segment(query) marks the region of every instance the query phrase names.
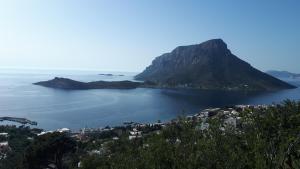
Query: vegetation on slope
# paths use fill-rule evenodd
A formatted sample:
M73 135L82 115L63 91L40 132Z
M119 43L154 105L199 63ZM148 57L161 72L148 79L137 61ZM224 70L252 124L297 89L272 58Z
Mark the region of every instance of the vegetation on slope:
M86 156L83 160L83 168L87 169L96 168L116 168L171 169L193 169L197 168L210 169L235 169L239 168L248 169L262 169L269 168L274 169L285 168L289 169L296 168L300 168L300 129L300 103L287 101L282 105L278 105L269 109L253 110L249 109L241 114L242 122L236 129L230 126L224 126L221 119L210 119L209 123L210 127L206 130L197 130L199 124L195 124L192 122L187 122L183 118L179 124L170 126L165 129L159 134L154 134L145 138L132 141L125 139L116 142L112 142L107 148L109 153L102 155Z

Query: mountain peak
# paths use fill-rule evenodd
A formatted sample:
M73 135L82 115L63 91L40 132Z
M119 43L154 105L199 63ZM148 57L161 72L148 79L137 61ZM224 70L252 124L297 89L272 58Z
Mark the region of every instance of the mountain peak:
M227 49L227 44L221 39L212 39L207 41L206 41L200 44L199 45L203 47L205 49Z
M216 53L223 53L225 57L225 53L230 52L227 47L227 44L221 39L212 39L207 41L206 41L199 44L190 45L184 46L179 46L174 49L171 53L176 54L180 54L192 52L193 53L197 53L197 51L206 51ZM214 55L216 55L215 53Z

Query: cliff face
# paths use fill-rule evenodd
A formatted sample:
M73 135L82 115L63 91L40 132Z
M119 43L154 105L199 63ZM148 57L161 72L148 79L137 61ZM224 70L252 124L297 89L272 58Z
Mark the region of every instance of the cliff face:
M155 82L160 86L171 87L186 87L208 89L239 89L262 90L274 90L292 88L295 87L266 74L254 68L249 64L232 54L225 43L220 39L214 39L207 41L200 44L187 46L180 46L174 49L172 52L164 54L156 58L149 67L135 77L138 80L145 80Z

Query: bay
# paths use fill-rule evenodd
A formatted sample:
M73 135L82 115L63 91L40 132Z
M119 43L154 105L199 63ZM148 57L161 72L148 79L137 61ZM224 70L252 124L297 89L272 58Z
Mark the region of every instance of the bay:
M0 69L0 116L24 117L38 122L38 127L49 130L66 127L75 130L85 127L100 127L120 125L125 121L131 121L145 123L155 122L158 120L167 121L181 115L187 115L196 113L203 109L213 107L222 107L230 105L243 104L266 104L279 103L286 99L300 100L300 88L271 92L249 92L227 91L175 89L156 89L142 88L126 90L107 89L85 90L63 90L47 88L40 86L33 85L32 83L51 79L55 77L64 77L86 82L91 81L104 80L108 81L125 80L132 80L136 73L120 72L87 71L67 70L32 70L10 69ZM300 86L300 80L294 79L283 79L296 85ZM116 76L98 75L100 74L112 74Z

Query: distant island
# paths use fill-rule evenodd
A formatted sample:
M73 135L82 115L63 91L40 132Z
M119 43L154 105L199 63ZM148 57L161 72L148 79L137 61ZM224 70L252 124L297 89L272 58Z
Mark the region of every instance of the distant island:
M108 73L109 74L100 74L98 75L105 76L125 76L122 74L116 75Z
M110 81L112 82L104 81L84 82L76 81L71 79L55 77L54 79L47 81L45 81L34 83L36 85L53 88L71 90L76 90L95 89L133 89L138 87L142 85L143 83L138 82L126 81Z
M275 90L296 88L290 84L289 84L256 69L246 62L233 55L227 47L227 45L222 39L212 39L200 44L185 46L180 46L176 48L170 53L166 53L154 59L151 65L146 68L143 72L134 77L137 80L151 81L161 87L184 88L212 89L231 90Z
M300 78L300 74L288 72L289 71L280 71L274 70L270 70L266 72L268 74L274 77L279 78L290 78L295 79Z

